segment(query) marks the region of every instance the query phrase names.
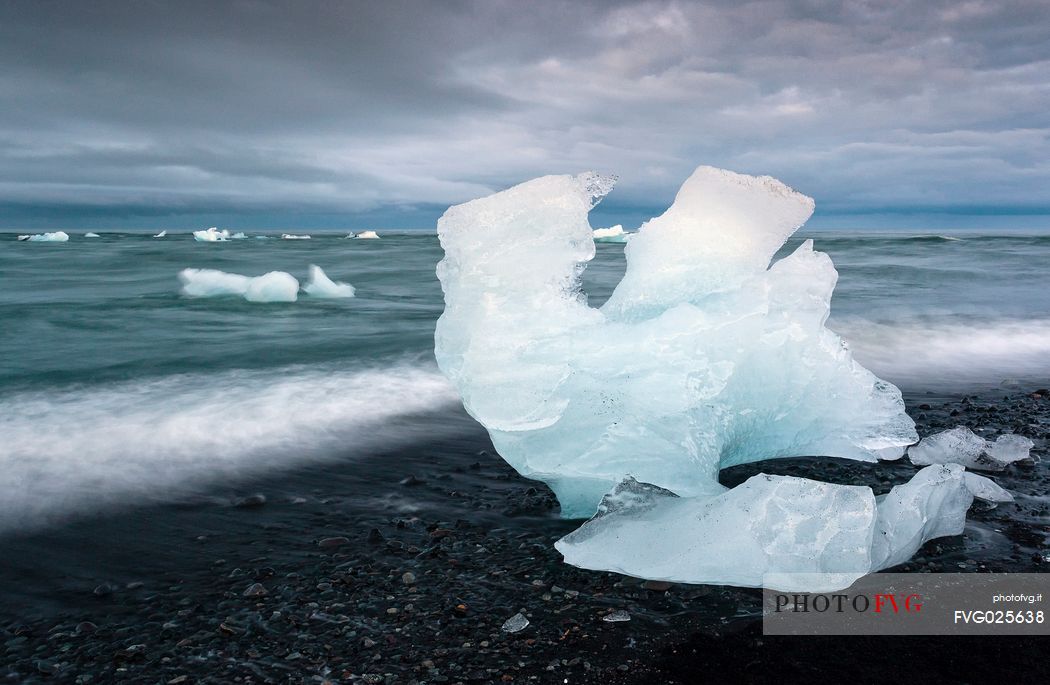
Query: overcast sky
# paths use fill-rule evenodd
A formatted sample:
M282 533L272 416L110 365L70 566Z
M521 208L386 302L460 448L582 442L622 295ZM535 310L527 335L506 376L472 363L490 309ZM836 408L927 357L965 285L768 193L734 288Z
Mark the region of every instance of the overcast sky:
M603 206L601 218L638 221L662 210L698 163L775 176L818 200L817 226L1050 225L1050 0L937 2L854 1L674 2L274 2L60 2L4 0L0 5L0 227L47 226L429 227L447 206L541 175L594 169L620 175L620 184Z

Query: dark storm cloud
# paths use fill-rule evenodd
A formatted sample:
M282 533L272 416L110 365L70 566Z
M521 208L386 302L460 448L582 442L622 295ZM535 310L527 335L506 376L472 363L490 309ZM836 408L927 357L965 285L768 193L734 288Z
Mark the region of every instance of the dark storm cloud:
M415 215L427 221L442 207L540 174L602 169L622 176L612 205L660 208L695 164L710 163L752 173L770 173L815 196L822 211L844 215L910 212L1044 214L1049 202L1050 2L823 2L479 2L124 2L8 2L0 5L0 226L36 218L47 223L75 222L76 215L161 216L174 224L204 215L271 212L378 217Z

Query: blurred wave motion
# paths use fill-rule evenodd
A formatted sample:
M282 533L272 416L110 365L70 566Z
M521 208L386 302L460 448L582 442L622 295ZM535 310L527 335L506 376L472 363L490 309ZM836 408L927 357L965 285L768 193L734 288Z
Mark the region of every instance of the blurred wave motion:
M151 233L103 233L100 240L73 234L68 242L40 245L0 233L0 343L5 353L0 356L0 531L26 528L72 513L129 501L174 497L199 485L244 477L313 460L354 459L354 455L410 443L441 432L474 430L433 361L434 325L444 306L434 268L443 254L435 234L383 232L383 240L347 241L340 234L314 233L311 240L234 240L206 243L176 232L156 241ZM831 256L840 275L828 326L845 337L859 362L908 393L962 393L1050 383L1050 235L957 232L950 235L805 231L785 245L781 257L807 238ZM353 283L354 297L301 297L295 302L248 302L238 293L202 298L184 295L177 275L184 269L211 269L229 274L264 274L279 270L307 283L312 264L333 281ZM623 244L601 243L583 275L583 287L593 307L605 302L624 272Z

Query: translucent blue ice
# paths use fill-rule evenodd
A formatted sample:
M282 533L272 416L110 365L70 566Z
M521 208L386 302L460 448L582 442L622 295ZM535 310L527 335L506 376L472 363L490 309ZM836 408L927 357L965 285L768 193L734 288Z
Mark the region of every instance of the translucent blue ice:
M929 466L882 497L875 497L870 487L831 484L802 478L758 474L739 486L714 497L679 498L667 490L627 479L607 495L593 518L555 544L568 563L588 569L617 571L634 577L680 582L726 584L800 591L827 591L845 588L864 574L904 563L929 539L963 533L966 513L976 497L999 503L1013 498L995 483L954 464Z
M747 176L702 166L683 185L670 209L643 225L626 245L627 273L604 307L593 309L580 289L580 274L596 250L587 212L611 190L614 179L595 174L548 176L448 209L437 225L445 256L438 268L447 306L436 327L436 361L460 392L466 410L488 429L497 450L520 474L547 482L559 497L564 517L593 515L603 495L628 476L687 497L720 495L726 489L717 482L720 468L774 457L831 455L869 461L898 458L917 437L898 390L856 363L843 340L825 327L837 274L829 258L806 240L793 253L769 266L773 255L812 213L813 201L772 178Z

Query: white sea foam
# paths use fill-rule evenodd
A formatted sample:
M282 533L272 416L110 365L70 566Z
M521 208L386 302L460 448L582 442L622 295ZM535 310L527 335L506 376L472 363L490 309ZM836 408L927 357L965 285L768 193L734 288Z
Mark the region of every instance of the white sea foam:
M455 392L434 369L400 365L359 371L289 368L267 373L243 372L186 375L86 389L81 388L0 396L0 522L0 529L23 529L67 512L144 499L166 499L179 487L232 479L336 454L341 458L382 445L403 444L441 431L449 419L444 413L440 422L398 421L399 417L450 407L457 403Z
M69 239L69 235L62 231L37 234L19 235L17 239L20 241L37 242L67 242Z
M285 240L306 240L311 239L311 235L282 234L281 238Z
M355 296L355 288L347 283L332 281L319 266L310 265L308 282L303 287L303 291L312 297L327 298L350 298Z
M1050 319L984 321L975 319L967 323L949 323L931 320L901 320L891 323L879 323L856 317L832 319L828 326L848 339L857 360L883 378L909 389L971 388L999 385L1002 381L1018 378L1039 382L1050 377Z
M196 269L188 268L180 272L178 276L183 285L182 294L192 297L206 297L239 295L252 302L296 302L299 287L298 280L286 272L273 271L258 277L251 277L209 269Z

